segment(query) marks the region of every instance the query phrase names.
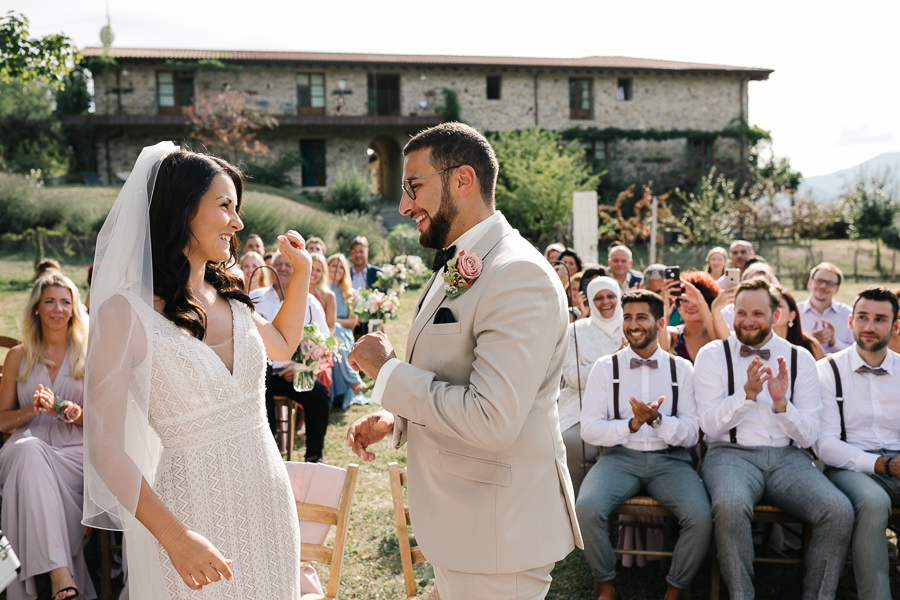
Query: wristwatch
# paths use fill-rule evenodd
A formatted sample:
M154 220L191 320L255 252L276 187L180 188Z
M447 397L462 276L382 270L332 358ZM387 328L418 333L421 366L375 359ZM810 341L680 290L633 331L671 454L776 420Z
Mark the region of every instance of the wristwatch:
M662 415L658 414L656 418L648 423L652 428L657 429L661 426L662 420Z

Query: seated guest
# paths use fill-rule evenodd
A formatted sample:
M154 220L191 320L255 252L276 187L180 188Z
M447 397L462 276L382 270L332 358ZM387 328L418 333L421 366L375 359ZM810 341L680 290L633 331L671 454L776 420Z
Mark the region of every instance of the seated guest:
M310 253L315 252L322 254L323 256L327 254L326 251L326 246L323 240L319 237L314 236L307 239L307 249Z
M242 272L245 284L245 288L248 293L253 290L270 285L270 271L265 266L265 262L262 256L258 253L254 251L249 251L240 258L239 265Z
M605 448L586 477L576 501L576 511L585 541L585 555L597 584L600 600L615 598L615 556L607 528L607 520L611 512L624 501L640 493L647 493L675 514L681 528L667 578L666 600L677 600L689 586L706 556L712 525L709 501L703 484L693 467L687 449L698 442L699 430L692 383L692 368L689 362L666 353L658 347L658 330L666 326L661 296L645 290L635 290L622 296L623 326L629 346L612 355L600 359L593 368L587 382L582 412L581 436L590 444Z
M572 276L579 272L583 269L583 262L579 255L571 248L566 248L559 254L558 261L562 262L566 265L569 275Z
M892 334L889 345L889 349L895 352L900 353L900 330L898 330ZM898 288L891 291L899 298L898 294L900 294L900 288Z
M367 388L358 371L350 368L347 358L350 348L354 342L353 329L359 322L359 317L351 311L351 306L354 294L350 277L350 266L345 256L339 253L328 257L328 271L335 298L336 310L334 332L335 337L343 343L342 360L334 365L332 372L331 402L334 407L345 410L354 402L362 404L367 403L361 393Z
M312 260L310 276L310 292L320 303L324 309L326 321L329 331L333 331L336 321L336 296L332 288L330 281L329 269L325 257L321 254L317 252L310 252L310 256Z
M725 248L716 246L708 251L705 260L705 266L704 270L716 281L720 278L724 278L728 257Z
M733 301L735 292L734 288L730 290L725 290L717 297L712 306L715 322L717 336L720 340L727 338L733 330L734 311L735 309ZM753 260L753 262L746 266L741 277L741 281L745 281L755 277L762 277L771 284L778 284L777 280L771 266L763 260Z
M818 362L817 366L823 405L820 434L815 447L818 456L827 466L825 474L851 500L856 518L852 536L852 558L858 598L870 600L890 600L889 561L885 532L892 507L900 506L900 400L900 356L887 348L891 335L899 330L897 296L883 287L871 286L858 295L849 322L855 344Z
M587 470L597 457L598 451L596 447L585 443L580 434L580 423L584 387L594 363L600 358L613 353L623 346L622 311L619 301L621 292L617 282L608 277L596 277L588 285L587 296L593 306L589 318L581 319L569 325L567 354L562 376L562 386L558 403L560 426L566 448L567 463L576 496Z
M565 245L558 243L552 243L545 247L544 254L545 258L552 264L559 259L559 255L565 250Z
M78 288L57 270L50 270L35 282L24 315L21 344L11 348L5 359L0 387L0 431L14 434L0 449L0 479L3 499L0 525L22 563L20 573L5 592L10 600L33 599L39 596L56 600L78 597L96 598L83 553L85 527L81 524L83 503L83 391L88 322L80 300ZM40 576L49 574L49 590L41 590Z
M641 284L642 276L641 272L632 269L633 261L632 251L625 244L617 243L610 247L608 251L608 268L611 277L618 281L623 292L636 287Z
M306 445L305 458L306 462L318 462L322 459L325 435L327 428L330 402L328 389L321 381L315 380L313 390L298 393L293 386L294 373L296 365L290 361L274 361L266 372L266 401L269 424L274 436L277 424L274 401L274 396L286 396L303 406L306 429ZM284 300L282 290L287 288L294 271L291 262L277 251L272 258L273 266L277 274L276 281L272 286L255 290L250 294L256 310L262 317L270 321L275 318ZM304 324L315 323L323 337L328 337L328 328L323 307L312 294L308 294L306 316ZM287 444L293 444L293 440L287 440Z
M716 338L713 316L711 309L712 304L719 294L719 290L715 280L705 272L691 271L681 275L683 294L675 301L684 323L676 327L668 327L666 348L671 348L672 353L693 362L698 350Z
M772 326L780 314L778 293L762 276L744 281L735 289L735 332L725 340L715 340L700 349L695 362L693 382L699 416L707 447L699 472L710 494L720 568L732 599L754 597L753 545L751 526L754 505L763 502L777 506L812 526L812 535L806 556L806 572L803 579L803 598L834 598L853 527L853 512L849 501L813 464L811 455L804 450L817 440L821 406L815 362L809 353L772 334Z
M243 254L250 252L255 252L263 257L266 253L262 238L256 234L249 234L246 240L243 249Z
M853 344L853 336L848 327L848 319L851 313L851 307L834 299L840 288L843 278L842 271L832 263L824 262L812 268L808 282L809 298L797 304L804 329L817 339L826 353L836 352Z
M774 333L793 344L804 348L811 353L817 361L825 357L825 353L818 340L804 331L799 315L797 304L792 294L786 289L780 286L775 286L782 298L780 306L781 315L773 326Z

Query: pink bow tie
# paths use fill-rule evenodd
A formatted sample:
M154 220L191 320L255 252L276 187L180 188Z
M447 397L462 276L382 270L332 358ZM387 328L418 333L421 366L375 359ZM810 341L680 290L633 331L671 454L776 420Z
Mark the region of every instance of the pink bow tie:
M656 369L658 365L657 360L653 359L645 359L631 358L630 363L630 368L634 369L638 368L642 366L646 366L652 369Z
M764 360L769 360L770 356L770 349L758 349L749 347L743 344L740 349L740 357L747 357L753 355L757 355Z
M884 368L878 367L871 367L865 364L854 370L858 373L866 375L869 374L877 376L885 376L889 374Z

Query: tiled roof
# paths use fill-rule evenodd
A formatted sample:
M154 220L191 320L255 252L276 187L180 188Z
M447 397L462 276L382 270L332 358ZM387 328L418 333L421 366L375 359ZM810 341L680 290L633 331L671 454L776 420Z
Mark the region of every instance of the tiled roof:
M112 57L140 60L216 60L234 62L279 62L394 65L501 68L588 69L604 71L670 71L696 73L740 74L754 80L766 80L772 69L706 64L614 56L597 56L578 58L492 57L480 56L365 54L223 50L128 48L112 47L109 52ZM82 50L83 55L88 57L101 55L105 49L97 47L89 47Z

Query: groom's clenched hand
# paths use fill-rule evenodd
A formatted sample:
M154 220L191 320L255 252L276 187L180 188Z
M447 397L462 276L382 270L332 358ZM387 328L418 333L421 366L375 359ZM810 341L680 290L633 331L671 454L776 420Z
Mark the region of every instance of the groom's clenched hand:
M382 409L371 414L361 417L349 427L347 438L347 445L361 458L366 461L372 461L376 456L372 453L367 451L368 446L379 441L392 431L394 422L394 415L387 411Z
M394 351L386 335L382 332L374 332L361 337L353 346L348 355L349 366L354 369L363 371L368 376L375 381L381 368L389 359L395 357Z

